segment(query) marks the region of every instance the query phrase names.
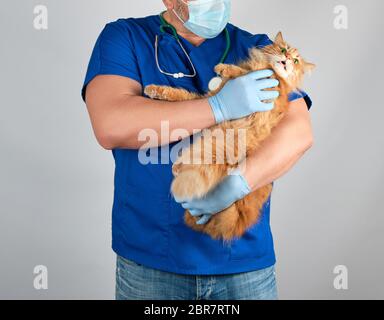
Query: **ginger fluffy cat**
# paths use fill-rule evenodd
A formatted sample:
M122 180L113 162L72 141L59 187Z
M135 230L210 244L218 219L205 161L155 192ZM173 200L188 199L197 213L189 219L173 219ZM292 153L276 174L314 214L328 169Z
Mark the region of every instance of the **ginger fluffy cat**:
M204 196L225 178L230 170L235 168L246 159L247 155L256 151L264 140L270 135L272 130L284 116L289 107L288 94L301 86L304 74L312 70L314 65L305 61L299 54L298 50L289 46L279 31L274 43L260 49L256 48L251 49L249 58L237 65L220 64L215 67L215 71L223 80L221 85L216 91L210 92L205 96L212 96L221 90L226 82L254 71L265 69L272 69L275 73L272 77L278 79L280 83L277 89L281 95L275 100L275 107L271 111L255 113L245 118L224 122L202 132L202 134L190 147L183 149L182 153L173 166L174 179L172 185L172 193L179 198L200 198ZM226 241L241 237L248 229L258 221L262 207L269 197L273 186L270 184L251 193L225 210L212 216L205 225L196 225L198 217L194 217L186 210L184 220L186 224L195 230L209 235L214 239L222 239ZM145 94L151 98L170 101L179 101L201 99L201 95L181 89L164 86L149 85L145 89ZM246 139L245 152L238 152L239 129L246 130ZM209 133L216 132L221 129L224 133L222 137L213 135L217 139L207 138ZM232 129L234 133L232 138L225 136L226 129ZM207 155L212 158L211 162L204 162ZM219 155L224 155L224 161L217 161Z

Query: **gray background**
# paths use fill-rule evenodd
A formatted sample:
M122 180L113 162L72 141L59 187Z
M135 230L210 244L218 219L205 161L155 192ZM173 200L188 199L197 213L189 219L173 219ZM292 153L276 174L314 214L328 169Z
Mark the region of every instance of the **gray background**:
M159 13L163 8L161 0L132 1L128 0L39 0L1 0L0 11L0 143L1 147L0 188L0 298L65 299L112 299L114 292L114 255L110 247L110 231L114 165L112 155L98 146L93 135L85 106L80 99L80 90L91 51L97 36L105 24L120 17L136 17ZM293 170L276 184L272 207L272 222L278 259L279 296L283 299L327 299L384 298L383 252L384 232L382 180L384 176L383 124L384 112L381 96L383 67L382 54L384 49L382 39L384 2L380 0L359 1L305 0L234 0L232 22L254 33L267 33L272 37L279 29L310 60L319 65L312 77L305 82L314 102L312 114L315 137L315 146ZM38 4L47 4L49 12L49 30L39 32L33 28L33 7ZM339 292L333 288L333 268L341 263L349 269L349 290ZM339 31L333 28L333 10L336 4L345 4L349 10L349 30ZM33 267L40 264L47 265L49 273L49 289L37 291L33 287Z

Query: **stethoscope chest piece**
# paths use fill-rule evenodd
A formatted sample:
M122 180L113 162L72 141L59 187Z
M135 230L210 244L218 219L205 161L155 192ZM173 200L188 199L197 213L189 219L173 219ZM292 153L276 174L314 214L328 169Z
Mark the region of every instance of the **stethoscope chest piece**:
M223 79L221 77L217 76L213 78L212 78L209 83L208 85L208 89L211 91L215 91L219 89L223 81Z

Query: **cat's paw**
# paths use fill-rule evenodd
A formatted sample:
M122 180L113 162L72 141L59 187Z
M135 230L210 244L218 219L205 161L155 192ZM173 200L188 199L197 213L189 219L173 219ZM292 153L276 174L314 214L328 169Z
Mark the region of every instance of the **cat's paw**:
M186 170L178 174L174 179L172 183L171 190L175 198L189 200L195 198L200 198L207 194L207 183L200 173L195 170Z
M215 66L215 72L219 75L224 79L233 79L244 75L250 72L238 66L229 64L224 64L222 63Z
M144 92L149 98L154 99L164 99L163 94L164 94L163 89L161 86L153 85L149 85L145 87Z
M216 65L214 69L216 73L217 74L223 78L228 78L228 74L227 69L228 71L228 65L226 64L221 63L217 65Z

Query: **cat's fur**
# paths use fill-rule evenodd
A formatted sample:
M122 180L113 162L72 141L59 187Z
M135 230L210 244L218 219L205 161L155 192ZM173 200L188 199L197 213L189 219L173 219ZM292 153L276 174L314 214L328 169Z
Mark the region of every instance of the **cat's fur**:
M250 49L250 58L236 66L232 65L220 64L216 66L215 70L224 80L220 88L213 92L209 92L206 96L212 96L221 90L227 81L244 75L250 72L263 69L271 69L275 71L274 78L278 79L280 83L277 89L280 93L279 98L275 100L275 107L272 111L256 113L242 119L224 122L209 129L211 133L215 130L235 129L234 139L220 145L216 139L206 139L207 130L188 148L183 150L181 155L173 165L174 180L172 184L172 193L179 198L191 199L203 197L226 177L229 170L236 167L244 160L244 156L256 151L287 112L288 104L288 93L300 87L304 74L314 68L313 64L306 62L299 54L297 50L289 46L284 40L280 32L276 37L274 43L261 49L256 48ZM193 217L187 210L184 219L186 224L195 230L209 234L213 239L222 239L228 241L242 236L246 230L257 222L260 215L261 208L268 199L272 189L272 185L268 185L253 192L227 209L212 216L210 220L204 225L196 225L197 217ZM152 98L170 101L179 101L199 99L203 96L180 89L163 86L150 85L145 88L145 94ZM246 129L246 153L242 155L238 152L237 129ZM215 163L217 154L216 146L224 147L224 164ZM213 157L211 164L204 164L204 149ZM228 148L234 148L230 152L226 152ZM285 66L281 61L286 61Z

